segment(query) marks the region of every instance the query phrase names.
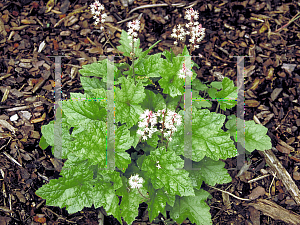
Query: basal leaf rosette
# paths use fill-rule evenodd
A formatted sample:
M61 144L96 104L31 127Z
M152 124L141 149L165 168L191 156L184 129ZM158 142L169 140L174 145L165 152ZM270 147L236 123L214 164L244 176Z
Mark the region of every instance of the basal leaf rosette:
M140 104L143 100L145 97L144 88L141 82L139 82L135 85L133 79L129 77L125 78L126 77L122 77L118 79L121 81L121 89L117 87L115 89L115 118L116 122L126 123L129 129L138 122L140 114L143 113L143 109L141 108Z
M154 188L159 189L163 188L169 193L174 195L187 196L194 196L194 191L192 187L191 181L186 170L182 169L183 170L178 170L175 168L183 168L184 164L184 160L183 160L172 151L166 151L165 147L161 147L153 151L151 151L150 155L146 156L143 162L141 170L146 172L147 178L150 178Z
M206 109L198 110L193 106L192 111L192 160L198 162L206 156L214 160L225 159L233 157L237 154L234 142L230 139L230 135L226 132L221 129L225 120L226 116L221 114L217 114ZM175 132L173 136L173 140L169 143L168 148L174 151L178 155L184 156L184 126L180 126L177 132ZM182 109L179 113L184 119L184 112Z

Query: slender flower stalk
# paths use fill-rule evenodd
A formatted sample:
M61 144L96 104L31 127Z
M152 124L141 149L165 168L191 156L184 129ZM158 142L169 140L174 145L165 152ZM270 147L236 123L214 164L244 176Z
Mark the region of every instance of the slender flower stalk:
M129 39L132 41L129 43L131 47L132 45L132 54L131 52L132 60L132 64L133 74L134 82L135 82L134 65L135 56L134 49L134 44L137 40L138 35L137 31L138 32L140 28L140 22L138 19L131 22L127 22L129 23L127 25L129 29L128 32L128 39Z

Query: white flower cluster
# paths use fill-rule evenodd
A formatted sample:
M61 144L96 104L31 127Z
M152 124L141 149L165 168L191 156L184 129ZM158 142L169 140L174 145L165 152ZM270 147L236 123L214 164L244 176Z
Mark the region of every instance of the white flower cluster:
M183 78L183 80L186 76L186 74L191 77L193 73L192 72L191 70L187 70L186 65L185 67L185 63L183 63L182 68L179 72L179 78Z
M189 41L193 50L192 51L197 48L199 48L199 45L196 45L196 42L201 42L205 36L205 28L202 28L202 25L198 22L193 20L197 20L199 18L198 13L198 12L193 10L193 8L189 8L191 9L187 9L185 17L185 19L189 20L190 22L185 25L189 30L190 31L185 31L181 25L177 25L177 30L175 26L171 35L171 37L175 38L182 41L185 39L185 35L190 35L191 37ZM176 40L174 43L176 46L178 43Z
M101 3L100 4L98 0L97 0L92 4L90 5L91 9L91 13L95 16L92 17L97 21L94 22L96 26L100 21L103 24L105 21L106 16L107 18L107 14L105 13L101 14L101 11L104 11L104 7ZM100 29L102 30L105 28L101 25Z
M140 22L139 20L135 20L131 22L127 22L129 23L127 25L129 29L128 30L128 39L133 39L133 41L131 41L130 46L132 46L132 43L137 41L138 34L137 31L139 31L140 27Z
M131 175L132 176L128 179L130 180L128 181L131 188L139 188L143 186L143 183L144 181L142 177L138 177L140 176L137 174L133 176Z
M172 111L168 111L167 114L165 109L161 110L158 110L157 114L152 112L147 109L145 111L140 117L141 120L138 125L140 129L136 132L142 137L139 137L144 139L142 140L147 140L148 137L151 138L153 133L157 131L164 131L164 136L168 137L169 141L173 140L172 139L171 137L173 133L177 130L176 126L177 126L181 125L181 119L182 121L181 115L178 114ZM165 126L159 130L155 127L157 123L163 124ZM158 123L157 118L160 117L160 121Z

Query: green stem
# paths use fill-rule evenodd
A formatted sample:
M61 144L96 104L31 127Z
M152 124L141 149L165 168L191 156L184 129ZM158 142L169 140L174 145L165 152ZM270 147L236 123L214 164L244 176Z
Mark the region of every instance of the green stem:
M175 113L180 104L182 99L183 95L182 95L175 110Z
M218 101L217 107L215 112L217 113L218 109L219 109L219 105L220 105Z

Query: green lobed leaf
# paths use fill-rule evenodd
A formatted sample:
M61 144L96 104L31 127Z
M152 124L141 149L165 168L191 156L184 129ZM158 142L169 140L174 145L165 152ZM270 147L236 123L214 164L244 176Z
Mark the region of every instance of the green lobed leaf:
M126 125L121 125L123 126L118 127L115 132L115 166L120 169L120 170L125 171L125 170L131 162L131 160L130 155L126 152L125 151L129 149L130 149L131 145L133 144L134 138L130 136L130 132L127 127Z
M263 150L271 149L272 147L271 140L269 136L267 135L266 134L268 130L269 129L260 124L257 124L253 121L245 121L245 147L247 151L251 152L255 150L255 149L258 150L264 151Z
M230 135L221 129L225 120L226 116L221 114L217 114L206 109L198 110L193 106L192 111L192 160L198 162L204 158L204 156L207 156L214 160L225 159L236 156L236 150L235 146L233 142L230 138ZM172 136L173 140L169 142L168 149L174 150L177 155L184 155L184 125L178 127L178 129ZM184 111L182 110L178 113L184 118Z
M156 53L158 54L148 56L147 59L145 59L138 64L139 65L134 64L134 72L138 75L143 75L149 77L160 77L160 73L161 67L160 65L162 60L161 55L161 53Z
M82 69L79 70L79 73L83 76L91 76L103 78L103 79L101 82L101 87L106 89L107 75L107 71L108 59L106 58L101 61L85 65L82 66ZM119 84L118 78L122 75L119 73L121 73L115 65L114 68L114 76L115 84ZM92 87L97 86L95 87L99 88L99 83L92 85ZM87 89L88 88L92 88L90 87L91 85L90 84L86 84Z
M186 196L182 197L176 196L176 200L173 208L168 205L167 205L165 210L170 211L170 215L173 220L180 224L188 217L188 219L192 222L190 223L195 223L198 225L207 225L212 224L210 211L210 207L207 205L205 201L210 194L204 190L200 189L202 190L195 190L195 196Z
M236 119L240 120L238 121L243 123L245 122L240 119L241 118L236 118L236 116L234 115L229 115L231 116L227 116L228 121L226 122L225 127L229 130L225 131L227 132L233 137L236 142L237 142L237 121Z
M130 130L130 135L134 140L132 144L133 147L136 148L139 141L139 135L137 134L137 130L140 128L136 125L132 126L129 130Z
M162 147L155 150L156 151L151 151L150 155L145 157L141 170L147 172L146 175L149 179L150 178L154 188L157 189L164 188L168 193L172 194L176 194L182 196L190 196L195 194L192 187L191 181L186 170L178 170L175 168L182 168L184 165L184 161L172 151L167 151ZM157 161L159 161L160 168L157 167Z
M196 79L192 81L192 89L195 90L200 91L204 91L208 89L209 88L198 79Z
M149 221L151 221L152 222L161 212L166 218L166 211L165 209L167 201L169 201L169 200L168 196L164 193L163 189L161 189L155 190L150 182L149 181L150 186L146 189L148 189L150 194L149 195L150 200L147 204L148 206L147 211L148 209ZM174 196L174 203L175 201L175 194Z
M92 120L97 120L106 121L106 115L107 113L105 108L103 107L107 104L106 101L96 101L92 99L90 95L86 94L76 93L70 93L72 100L64 101L62 103L62 109L66 115L68 123L73 126L77 125L80 123L88 122ZM104 93L104 91L102 88L102 93ZM98 96L97 93L96 96Z
M139 121L139 117L143 112L143 110L140 104L146 96L142 85L139 81L135 86L133 79L129 77L126 78L122 77L121 79L120 77L121 84L121 88L120 90L117 86L115 89L115 121L117 122L126 123L129 129Z
M73 141L73 140L69 133L71 126L67 123L66 118L63 117L62 120L61 127L62 133L61 131L61 136L56 139L56 141L61 141L61 157L66 158L68 157L68 155L70 152L68 148L69 148L69 143ZM55 151L54 140L54 136L56 132L54 132L54 121L50 121L49 124L45 125L42 126L41 130L43 139L45 139L46 143L51 146L52 146L52 151L53 155Z
M72 161L67 160L61 173L63 177L51 180L48 184L44 185L36 191L37 195L46 200L47 205L53 206L57 206L61 208L66 207L66 208L70 214L80 211L85 207L91 207L94 203L96 208L103 205L110 212L115 212L114 216L118 216L117 211L118 205L115 201L115 193L111 182L93 182L93 172L88 169L91 165L89 161L85 160ZM120 178L118 178L119 174L115 174L118 172L112 171L115 175L110 177L113 182L121 184Z
M88 77L80 76L80 78L81 84L85 92L86 93L90 94L90 91L94 89L102 89L100 88L106 89L106 83L103 82L103 80L99 80L98 78L94 77L90 78Z
M271 141L270 137L266 134L268 130L267 128L260 124L257 124L253 121L245 121L245 149L250 152L254 151L255 149L263 151L264 150L271 149L272 147ZM229 119L225 126L228 130L227 132L237 141L237 119L241 122L243 122L240 118L236 118L235 114L227 117ZM244 130L240 131L244 133Z
M99 164L99 168L104 168L106 164L106 124L102 121L95 121L91 120L90 122L86 123L81 123L79 127L74 128L71 136L74 138L74 141L70 142L69 151L72 151L76 156L80 158L89 159L93 165Z
M156 94L152 91L145 89L145 97L142 103L140 104L141 106L144 110L148 109L151 111L158 112L156 111L164 109L166 108L166 104L164 99L162 95L158 93L159 94Z
M193 100L192 105L197 108L199 109L204 108L210 108L212 106L212 102L209 100L207 100L203 98L199 95L199 91L192 90L192 94Z
M178 73L182 66L182 62L184 61L184 57L175 57L177 58L173 58L173 62L172 63L167 61L166 60L162 61L161 68L161 76L162 78L158 81L160 85L163 90L163 93L170 95L173 98L179 95L185 94L184 93L184 87L183 89L184 83L184 79L180 78L179 79Z
M81 124L81 129L74 129L72 136L74 137L74 141L70 144L70 148L74 154L78 157L83 158L87 158L94 164L99 164L99 168L105 168L107 159L106 154L106 135L107 129L106 124L102 121L92 121L88 123ZM130 133L125 124L124 126L117 127L115 131L115 166L121 170L125 171L131 161L130 155L124 151L129 149L132 145L134 138L130 137Z
M236 98L237 100L237 93L236 89L238 88L234 85L233 81L226 77L225 77L222 82L222 90L216 93L216 98L223 99L225 100L218 100L218 101L220 104L220 108L223 110L230 109L236 105L237 103ZM235 99L234 100L229 100L231 99Z
M203 181L207 184L213 186L217 184L219 184L228 183L232 181L232 179L225 168L224 169L225 163L219 160L215 161L207 157L206 157L199 162L193 162L193 168L199 168L199 170L191 170L189 171L189 175L193 184L194 188L200 189Z

